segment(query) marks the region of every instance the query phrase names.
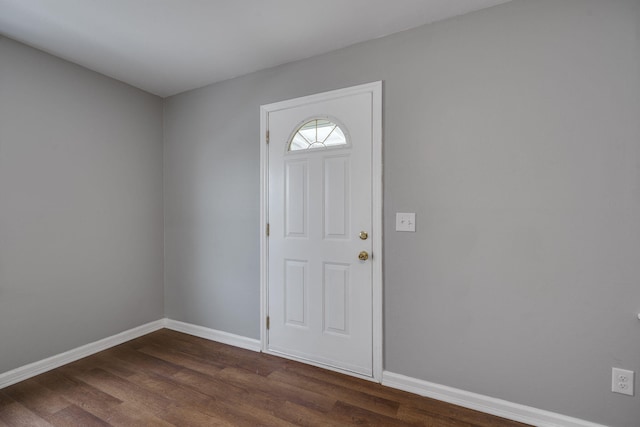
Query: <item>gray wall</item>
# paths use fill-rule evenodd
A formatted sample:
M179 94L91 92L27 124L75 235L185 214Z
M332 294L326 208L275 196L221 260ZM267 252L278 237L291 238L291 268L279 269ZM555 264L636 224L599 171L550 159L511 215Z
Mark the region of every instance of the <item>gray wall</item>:
M390 371L613 426L637 426L640 421L640 393L630 397L610 393L612 365L640 371L640 264L640 77L639 2L635 0L518 0L504 5L217 84L169 98L165 103L165 304L167 317L255 338L259 337L259 105L374 80L384 80L385 368ZM414 234L394 232L394 213L417 211L418 232Z
M640 325L634 314L640 311L640 35L640 3L636 0L517 0L512 3L203 88L166 100L164 125L165 307L165 316L255 338L259 336L258 206L259 184L259 105L374 80L385 81L385 368L390 371L614 426L636 426L640 417L640 399L610 393L610 368L615 365L640 372ZM0 40L0 373L163 317L162 100L5 38ZM396 211L417 211L418 233L394 233L393 220Z
M162 110L162 99L0 36L0 373L45 358L163 317Z

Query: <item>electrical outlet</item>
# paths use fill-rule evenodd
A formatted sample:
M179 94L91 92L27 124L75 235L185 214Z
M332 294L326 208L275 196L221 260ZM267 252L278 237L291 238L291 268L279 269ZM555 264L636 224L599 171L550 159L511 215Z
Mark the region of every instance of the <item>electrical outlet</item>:
M612 368L612 392L619 393L632 396L634 395L634 371L632 371L616 368Z

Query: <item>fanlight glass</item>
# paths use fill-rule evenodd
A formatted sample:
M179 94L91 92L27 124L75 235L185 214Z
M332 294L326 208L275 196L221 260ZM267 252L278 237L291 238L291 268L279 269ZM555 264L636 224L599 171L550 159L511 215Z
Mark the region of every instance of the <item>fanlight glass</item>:
M347 145L346 137L343 131L337 124L325 119L313 119L303 124L294 134L288 146L288 151L293 151L321 149L343 145Z

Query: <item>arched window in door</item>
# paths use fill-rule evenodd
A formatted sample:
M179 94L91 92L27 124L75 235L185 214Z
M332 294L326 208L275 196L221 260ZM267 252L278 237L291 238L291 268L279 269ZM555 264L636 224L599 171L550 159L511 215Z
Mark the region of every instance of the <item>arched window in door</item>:
M348 145L346 134L337 124L329 120L322 118L316 118L305 122L295 131L288 145L287 151L294 151L324 149Z

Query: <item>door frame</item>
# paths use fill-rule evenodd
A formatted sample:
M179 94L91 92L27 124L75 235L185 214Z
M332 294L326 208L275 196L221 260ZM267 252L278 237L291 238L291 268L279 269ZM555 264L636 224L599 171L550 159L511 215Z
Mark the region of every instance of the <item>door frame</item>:
M372 355L373 378L315 363L305 360L304 363L311 364L350 375L380 382L382 381L383 361L383 257L382 247L383 233L382 138L382 81L374 82L287 100L260 106L260 338L262 352L284 357L278 353L272 353L268 350L267 333L268 291L268 240L267 235L269 184L268 179L269 169L267 144L268 140L267 130L269 113L280 110L357 94L370 93L372 98L372 234L374 237L371 257L372 269ZM294 356L290 359L298 360Z

